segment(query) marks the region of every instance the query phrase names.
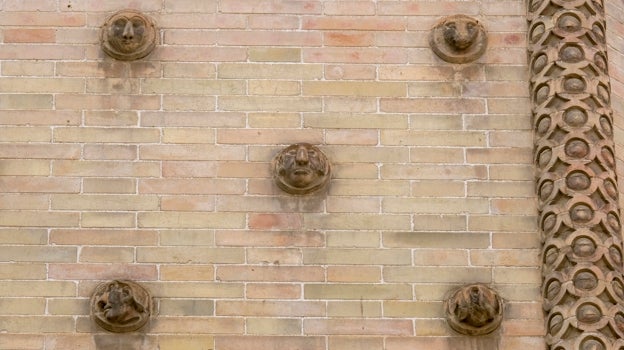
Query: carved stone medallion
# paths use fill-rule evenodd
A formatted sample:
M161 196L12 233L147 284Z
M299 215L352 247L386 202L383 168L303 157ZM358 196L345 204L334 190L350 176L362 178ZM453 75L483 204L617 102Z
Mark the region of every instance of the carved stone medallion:
M119 333L135 331L144 326L149 320L151 314L152 304L151 297L148 291L136 283L124 280L115 280L98 285L91 299L91 316L95 323L106 330Z
M472 284L460 288L454 291L449 299L445 300L445 309L448 324L457 332L467 335L481 335L493 332L500 324L502 320L503 308L502 300L496 292L484 285L478 284Z
M430 34L430 45L435 54L445 61L452 63L467 63L476 60L485 52L487 45L487 37L484 27L475 19L471 17L463 15L454 15L443 19L435 25Z
M107 19L101 30L101 44L104 52L115 59L127 61L139 59L145 57L154 49L157 39L157 31L154 22L147 16L135 10L129 9L125 9L114 14Z
M279 152L272 161L273 176L276 184L287 193L301 195L316 192L324 188L330 180L331 174L331 169L329 161L320 149L308 143L298 143L289 146Z

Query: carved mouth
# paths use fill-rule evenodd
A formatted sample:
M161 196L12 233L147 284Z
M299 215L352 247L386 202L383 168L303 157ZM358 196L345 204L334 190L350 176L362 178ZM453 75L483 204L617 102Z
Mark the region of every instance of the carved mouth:
M293 173L296 175L300 176L309 175L311 172L311 170L306 168L298 168L300 169L296 169Z

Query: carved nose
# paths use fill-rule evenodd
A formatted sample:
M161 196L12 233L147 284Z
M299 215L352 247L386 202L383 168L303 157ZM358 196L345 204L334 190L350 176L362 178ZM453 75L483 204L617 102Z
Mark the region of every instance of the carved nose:
M126 24L122 35L124 39L128 40L132 40L134 36L134 32L132 24L129 20Z
M302 147L298 149L297 152L295 160L296 160L297 164L307 164L309 161L307 150L303 147Z

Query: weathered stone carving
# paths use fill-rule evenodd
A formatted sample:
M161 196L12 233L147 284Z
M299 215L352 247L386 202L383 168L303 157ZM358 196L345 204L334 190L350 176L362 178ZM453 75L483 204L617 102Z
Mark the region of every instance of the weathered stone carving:
M452 63L467 63L476 60L485 52L487 45L487 36L484 27L475 19L471 17L463 15L453 15L445 18L435 25L431 32L429 41L432 49L437 56L446 61Z
M127 61L139 59L145 57L154 49L157 39L157 31L154 23L150 18L135 10L129 9L117 12L108 18L102 28L101 33L101 44L104 52L115 59Z
M450 297L445 302L445 309L448 324L457 332L467 335L481 335L493 332L500 324L502 320L503 310L503 305L501 299L496 292L484 285L478 284L472 284L460 288L454 291Z
M624 287L620 214L616 181L613 133L613 117L610 105L610 89L608 73L603 0L529 0L529 66L532 76L530 82L535 139L535 162L537 170L537 188L540 229L543 243L543 306L546 313L547 343L552 350L599 350L624 349Z
M151 313L152 303L150 294L142 287L136 283L124 280L115 280L109 282L103 283L96 287L96 289L91 299L91 315L96 324L109 331L114 332L131 332L137 330L145 325L149 320Z
M325 155L316 147L307 143L298 143L289 146L279 152L272 161L273 176L276 184L283 190L288 193L301 195L319 191L325 187L329 181L331 176L331 167L329 162Z

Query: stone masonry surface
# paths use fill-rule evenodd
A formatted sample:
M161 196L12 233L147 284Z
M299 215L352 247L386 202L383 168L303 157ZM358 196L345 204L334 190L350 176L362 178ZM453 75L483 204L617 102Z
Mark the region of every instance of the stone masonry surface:
M526 3L522 0L444 1L343 0L0 0L0 349L89 350L199 350L298 349L302 350L545 349L545 327L542 313L540 243L534 187L533 141L528 88ZM138 332L116 335L102 330L89 319L89 302L96 285L113 278L137 281L155 298L152 321ZM469 283L484 283L497 291L504 301L504 318L497 332L478 338L463 337L446 325L443 303L450 291ZM318 146L332 163L332 178L326 192L309 196L288 195L272 181L270 163L276 152L289 145L303 142ZM138 61L117 61L104 54L99 44L100 27L110 15L124 8L135 8L156 20L160 39L152 54ZM488 51L474 63L457 65L441 61L428 46L429 31L442 17L459 13L479 19L488 33ZM608 0L606 6L616 155L623 155L624 67L624 1Z

